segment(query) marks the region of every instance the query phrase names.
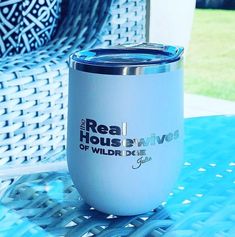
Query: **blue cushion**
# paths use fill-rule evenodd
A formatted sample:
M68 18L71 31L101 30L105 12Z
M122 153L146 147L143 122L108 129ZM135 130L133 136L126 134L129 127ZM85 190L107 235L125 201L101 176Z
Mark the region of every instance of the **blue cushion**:
M49 41L53 35L56 29L61 10L61 0L2 0L0 3L0 57L22 53L29 52L43 45Z

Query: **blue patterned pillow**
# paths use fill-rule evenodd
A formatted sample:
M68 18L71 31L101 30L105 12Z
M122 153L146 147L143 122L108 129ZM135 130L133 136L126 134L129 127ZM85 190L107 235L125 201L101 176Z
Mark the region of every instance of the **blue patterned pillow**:
M61 9L61 0L0 0L0 57L22 53L29 52L43 45L49 41L53 35L56 29Z

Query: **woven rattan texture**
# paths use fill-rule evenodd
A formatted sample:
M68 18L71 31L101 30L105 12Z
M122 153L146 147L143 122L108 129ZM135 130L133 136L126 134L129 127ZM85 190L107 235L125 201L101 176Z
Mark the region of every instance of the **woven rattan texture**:
M65 150L66 129L67 119L67 93L68 67L67 60L69 55L73 52L81 48L86 48L96 46L104 46L123 43L134 42L142 42L145 38L145 0L137 0L133 1L129 0L65 0L63 3L66 9L63 13L58 32L53 40L45 46L27 54L1 58L0 65L0 166L8 165L13 165L17 166L21 164L35 163L60 152Z
M186 136L185 141L185 163L178 182L166 202L154 211L137 216L118 217L101 213L86 205L82 200L72 184L69 175L64 173L46 173L38 175L25 176L18 180L15 185L10 187L2 198L0 204L0 236L17 236L13 233L18 233L18 236L55 236L100 236L104 237L123 236L139 237L144 236L190 237L230 237L235 236L235 227L234 223L235 209L235 141L233 137L235 133L235 117L224 117L212 117L188 119L185 123Z

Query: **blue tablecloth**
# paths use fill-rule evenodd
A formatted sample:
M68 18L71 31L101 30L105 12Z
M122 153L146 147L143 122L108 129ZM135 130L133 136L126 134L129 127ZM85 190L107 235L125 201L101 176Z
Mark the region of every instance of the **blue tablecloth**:
M50 172L23 176L10 186L0 199L0 236L108 236L150 236L165 236L169 237L176 236L197 236L214 237L235 236L235 116L212 116L206 117L189 119L185 120L185 162L179 180L166 201L158 208L145 214L137 216L121 217L103 214L85 204L74 187L68 173L58 172Z

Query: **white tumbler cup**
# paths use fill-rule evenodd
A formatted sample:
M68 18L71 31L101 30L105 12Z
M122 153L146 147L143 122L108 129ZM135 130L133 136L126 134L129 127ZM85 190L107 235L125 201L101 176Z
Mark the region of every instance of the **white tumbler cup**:
M183 48L156 44L138 44L80 51L71 55L70 60L67 154L69 170L74 183L86 203L103 212L118 215L131 215L140 214L154 209L166 199L176 180L182 164L183 150Z

